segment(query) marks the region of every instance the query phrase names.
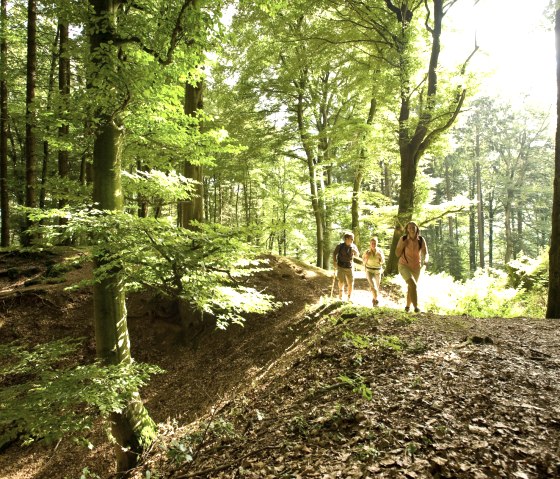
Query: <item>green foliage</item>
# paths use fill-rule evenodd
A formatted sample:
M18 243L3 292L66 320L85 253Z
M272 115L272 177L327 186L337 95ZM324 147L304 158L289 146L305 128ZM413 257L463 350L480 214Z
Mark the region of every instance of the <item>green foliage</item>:
M141 218L117 212L105 212L92 209L74 211L68 210L50 211L47 216L64 216L69 220L65 226L41 226L43 241L59 242L66 238L78 235L91 235L95 242L93 254L98 264L93 281L99 281L118 272L124 279L125 287L129 290L137 290L148 287L169 298L180 298L192 304L199 310L214 316L220 328L224 328L231 323L243 323L245 313L264 313L278 306L271 297L243 284L250 275L267 267L257 257L260 252L245 239L250 232L216 225L198 224L195 230L179 228L166 219ZM48 214L42 213L33 218L44 218Z
M343 383L346 384L352 388L352 391L360 395L364 399L370 401L373 397L373 393L370 387L366 385L365 380L362 376L358 374L354 374L352 378L346 375L341 375L337 378Z
M532 289L514 288L510 286L510 280L507 273L499 270L478 270L472 278L464 281L456 281L446 273L432 274L424 272L419 283L419 297L425 309L436 313L452 315L468 315L474 317L517 317L521 316L544 317L546 307L544 291L541 286L536 286ZM405 292L406 286L400 277L396 276L391 281L401 286ZM535 271L543 271L538 267Z
M137 394L138 389L146 384L150 375L163 372L159 367L133 362L107 366L96 363L85 365L72 366L68 358L78 347L81 341L74 339L65 339L39 345L30 350L15 344L1 345L0 350L0 380L5 385L0 391L0 444L5 444L17 439L26 444L39 440L50 442L69 435L87 444L87 436L97 418L108 418L111 413L122 411Z

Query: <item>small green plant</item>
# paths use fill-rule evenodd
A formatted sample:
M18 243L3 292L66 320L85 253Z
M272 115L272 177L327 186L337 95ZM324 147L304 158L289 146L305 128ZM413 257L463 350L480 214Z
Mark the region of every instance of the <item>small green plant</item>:
M93 472L90 471L88 467L86 467L82 469L82 472L80 476L80 479L101 479L101 477L97 474Z
M172 463L178 464L182 464L192 462L194 453L192 445L193 443L189 441L189 436L184 436L186 437L178 440L173 440L170 444L167 450L167 456Z
M354 379L346 375L341 375L338 377L341 382L347 384L351 387L353 392L357 393L365 399L369 401L373 399L373 394L371 388L366 385L363 377L356 373Z
M415 455L419 449L419 444L413 441L410 442L405 445L405 454L412 458L414 458Z
M311 430L311 426L307 420L302 416L294 416L288 424L288 431L293 434L299 435L304 437L308 435L310 430Z
M406 348L406 343L397 336L391 335L389 336L380 336L376 338L375 343L380 349L392 350L396 352L400 352Z
M359 349L366 349L370 347L372 342L370 337L366 335L362 335L351 331L345 331L343 334L343 339L351 343L354 348Z

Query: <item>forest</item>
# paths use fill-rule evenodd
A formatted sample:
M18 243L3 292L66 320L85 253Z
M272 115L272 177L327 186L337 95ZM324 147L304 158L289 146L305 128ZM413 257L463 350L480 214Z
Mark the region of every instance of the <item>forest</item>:
M0 457L0 476L21 479L48 477L290 477L560 477L560 452L551 446L559 433L560 415L553 401L560 362L553 346L560 312L560 144L558 106L497 94L485 86L493 72L480 70L478 59L488 53L473 30L468 43L451 41L464 26L465 0L90 0L86 2L0 0ZM429 428L437 419L425 410L421 436L403 432L412 422L394 427L391 442L366 445L363 421L379 426L386 419L370 417L360 406L376 400L376 389L364 378L382 376L388 371L412 371L406 394L430 383L424 395L434 394L442 378L455 378L459 370L421 378L424 365L439 369L438 356L483 365L489 368L465 380L449 398L467 395L475 410L485 410L466 384L479 378L491 392L501 379L496 361L510 364L508 386L545 415L516 423L502 409L493 435L488 420L469 418L466 456L444 456L430 447L462 428L447 417L446 429ZM372 309L368 284L358 274L354 302L336 301L332 251L350 231L361 255L374 235L385 254L381 307ZM417 223L430 253L419 283L420 315L405 315L406 284L398 274L396 247L410 220ZM257 418L240 425L258 444L266 421L258 415L280 397L295 410L268 430L303 439L292 466L284 449L270 466L260 450L276 451L280 446L265 441L254 451L233 430L233 424L255 414ZM80 457L73 469L13 472L28 450L40 455L64 440L65 462ZM354 435L353 464L319 467L324 456L310 454L319 429L329 444ZM189 396L191 407L164 404L172 382L182 382L179 364L202 390ZM331 409L309 420L304 403L295 406L300 381L331 402ZM540 28L560 38L560 7L552 1L540 11ZM531 455L504 446L511 432L532 437ZM538 391L527 389L516 358L499 348L508 343L522 357ZM287 362L307 364L304 376L280 388ZM349 366L327 383L315 357ZM233 368L212 386L213 364L223 362ZM484 440L496 457L468 456ZM105 446L97 465L81 451L96 450L94 441ZM395 400L388 381L376 386ZM227 442L237 444L238 453L222 452ZM399 448L405 460L391 456ZM449 399L451 410L462 401Z

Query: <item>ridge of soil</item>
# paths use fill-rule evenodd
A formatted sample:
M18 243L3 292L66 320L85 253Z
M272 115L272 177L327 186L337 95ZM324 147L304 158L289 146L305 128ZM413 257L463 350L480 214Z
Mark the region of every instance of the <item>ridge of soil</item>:
M560 409L558 405L560 370L558 322L554 320L450 317L424 313L407 315L396 308L385 283L384 308L368 308L370 299L363 276L357 280L353 305L330 300L332 277L323 271L289 258L267 256L271 269L257 274L251 285L273 295L285 305L265 317L250 316L244 327L233 326L225 331L202 328L186 340L173 312L144 294L128 297L129 327L134 359L159 365L167 373L155 376L141 394L150 414L160 426L160 435L141 466L131 476L144 479L148 470L157 478L375 478L379 477L440 478L560 478ZM27 257L0 255L0 341L43 342L66 336L87 337L81 354L86 362L94 358L91 292L87 289L70 292L63 288L91 275L89 263L68 270L59 282L47 282L51 254ZM101 427L90 437L95 449L90 451L66 439L55 445L11 446L0 454L0 477L18 479L79 478L83 467L105 479L113 474L113 453ZM68 248L58 253L56 264L83 254Z

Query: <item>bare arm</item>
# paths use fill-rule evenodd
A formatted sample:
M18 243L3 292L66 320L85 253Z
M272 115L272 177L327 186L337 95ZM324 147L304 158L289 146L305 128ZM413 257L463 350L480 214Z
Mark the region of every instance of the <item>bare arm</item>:
M423 263L426 264L429 262L429 255L428 251L427 244L424 237L424 239L422 247L421 252L423 259Z

